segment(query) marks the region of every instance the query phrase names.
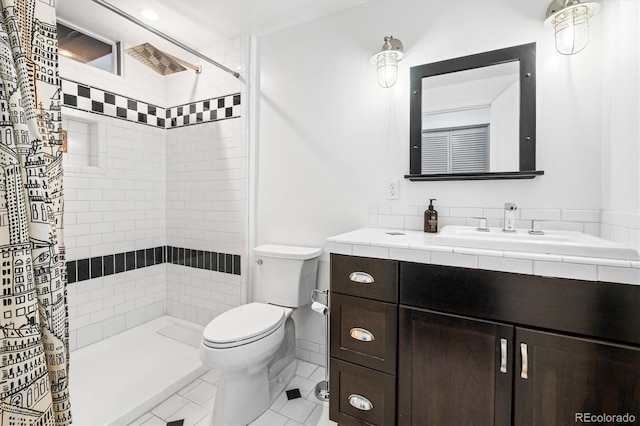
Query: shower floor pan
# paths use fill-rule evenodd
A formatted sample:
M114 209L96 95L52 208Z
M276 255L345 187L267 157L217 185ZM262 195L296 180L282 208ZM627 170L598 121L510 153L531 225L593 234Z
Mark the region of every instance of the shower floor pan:
M136 419L197 378L208 369L200 363L198 346L203 327L174 317L164 316L91 345L72 351L70 359L70 393L74 425L125 425Z

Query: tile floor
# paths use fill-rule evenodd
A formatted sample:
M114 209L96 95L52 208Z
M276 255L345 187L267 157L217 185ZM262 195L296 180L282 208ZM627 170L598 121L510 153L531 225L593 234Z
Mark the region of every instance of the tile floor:
M328 403L317 400L314 394L315 385L325 378L325 369L304 361L298 360L296 375L287 389L299 388L302 398L288 400L284 391L270 408L261 416L249 425L254 426L282 426L286 425L325 426L337 424L328 419ZM209 370L191 383L131 423L130 426L165 426L170 422L178 420L184 420L183 426L204 425L210 425L211 411L215 397L219 375L217 371Z

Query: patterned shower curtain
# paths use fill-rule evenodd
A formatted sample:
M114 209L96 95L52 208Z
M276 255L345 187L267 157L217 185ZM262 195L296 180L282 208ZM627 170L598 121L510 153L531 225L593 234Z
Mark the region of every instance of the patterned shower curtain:
M0 425L65 425L71 423L68 387L68 311L66 297L66 275L62 234L63 193L62 180L60 89L58 74L57 39L54 0L0 0L1 9L0 30L0 272L1 276L0 337Z

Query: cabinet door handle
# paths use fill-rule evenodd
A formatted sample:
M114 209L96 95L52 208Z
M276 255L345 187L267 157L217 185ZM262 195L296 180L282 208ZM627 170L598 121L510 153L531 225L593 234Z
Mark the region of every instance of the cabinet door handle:
M370 342L374 340L375 339L373 333L365 329L357 327L351 329L349 333L351 338L364 342Z
M355 408L362 411L368 411L373 408L373 404L365 397L360 395L355 394L351 394L348 398L349 404Z
M528 379L528 353L527 344L525 343L521 343L520 345L522 361L521 374L521 378L526 379Z
M357 271L359 272L353 272L349 275L349 279L354 282L365 284L370 284L374 283L374 279L373 276L365 272L361 272Z
M500 372L503 373L507 373L507 339L501 338L500 341L501 353L501 357Z

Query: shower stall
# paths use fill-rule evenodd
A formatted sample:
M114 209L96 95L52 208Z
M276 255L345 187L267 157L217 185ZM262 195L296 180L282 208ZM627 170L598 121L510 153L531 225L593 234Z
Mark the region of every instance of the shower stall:
M66 209L65 213L71 358L71 390L75 424L126 424L203 373L196 346L203 326L217 315L248 300L249 189L249 146L246 75L251 40L245 36L211 46L211 51L227 60L234 71L168 36L149 28L149 38L141 46L125 46L123 77L114 79L89 70L85 65L61 57L60 68L63 127L67 134L68 146L64 167ZM100 16L118 25L139 24L105 2L96 0ZM167 49L166 40L175 47Z

